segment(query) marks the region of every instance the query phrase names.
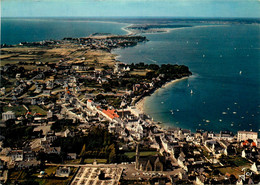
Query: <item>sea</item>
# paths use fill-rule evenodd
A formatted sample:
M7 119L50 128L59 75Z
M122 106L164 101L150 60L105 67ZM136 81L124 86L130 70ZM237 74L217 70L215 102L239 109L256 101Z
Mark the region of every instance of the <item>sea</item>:
M150 116L153 120L161 123L165 126L176 127L193 130L193 132L199 129L216 132L223 131L231 131L235 133L240 130L255 131L260 133L260 24L234 24L230 23L218 24L199 23L189 27L174 29L166 33L144 34L149 40L148 42L140 43L136 46L122 49L116 49L112 52L118 55L117 59L126 63L137 63L142 62L147 63L164 64L168 63L172 64L187 65L193 74L189 79L185 79L162 88L150 96L146 98L144 105L144 112ZM28 40L28 42L55 39L61 39L65 37L83 37L97 32L99 33L126 34L123 28L129 24L129 20L101 20L103 21L80 19L17 19L1 19L1 44L17 44Z

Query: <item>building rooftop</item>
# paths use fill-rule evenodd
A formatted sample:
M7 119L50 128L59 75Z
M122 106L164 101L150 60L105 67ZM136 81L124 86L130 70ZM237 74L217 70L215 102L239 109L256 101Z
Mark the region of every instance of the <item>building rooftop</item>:
M112 185L116 185L118 184L121 177L122 172L122 168L112 167L81 167L73 180L71 184L72 185L84 185L97 184L104 185L108 184Z
M114 109L111 110L109 109L101 111L104 113L112 119L117 118L119 118L119 116L115 111Z
M257 132L247 131L238 131L238 134L257 134Z

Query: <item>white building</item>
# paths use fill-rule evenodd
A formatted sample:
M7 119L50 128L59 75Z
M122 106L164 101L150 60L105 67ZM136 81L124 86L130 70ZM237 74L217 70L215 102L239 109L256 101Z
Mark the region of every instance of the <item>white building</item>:
M245 141L249 139L251 139L255 142L257 142L258 134L257 132L245 131L238 131L238 134L237 139L240 143L240 141Z
M21 150L14 150L10 152L11 159L13 162L22 161L23 161L23 151Z
M2 120L5 121L11 119L15 119L16 117L15 118L15 113L11 111L6 111L8 112L2 113Z
M254 162L250 169L257 174L260 174L260 163L258 162Z

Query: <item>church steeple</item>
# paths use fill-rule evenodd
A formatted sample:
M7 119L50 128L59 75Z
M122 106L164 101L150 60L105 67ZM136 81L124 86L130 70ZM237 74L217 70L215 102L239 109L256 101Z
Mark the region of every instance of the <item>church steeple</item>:
M139 160L140 154L139 149L139 145L137 142L136 149L136 155L135 168L138 169L139 169Z

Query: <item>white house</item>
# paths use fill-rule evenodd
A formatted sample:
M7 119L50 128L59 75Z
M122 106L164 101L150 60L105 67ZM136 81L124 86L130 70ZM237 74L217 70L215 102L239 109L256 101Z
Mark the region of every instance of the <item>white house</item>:
M255 142L257 142L258 134L257 132L245 131L238 131L237 139L239 142L249 140L247 139L251 139Z
M10 152L11 159L13 162L22 161L23 161L23 151L21 150L14 150Z
M260 163L258 162L254 162L250 169L257 174L260 174Z
M7 111L7 112L2 113L2 120L5 121L11 119L15 119L16 117L15 118L15 113L11 111Z

